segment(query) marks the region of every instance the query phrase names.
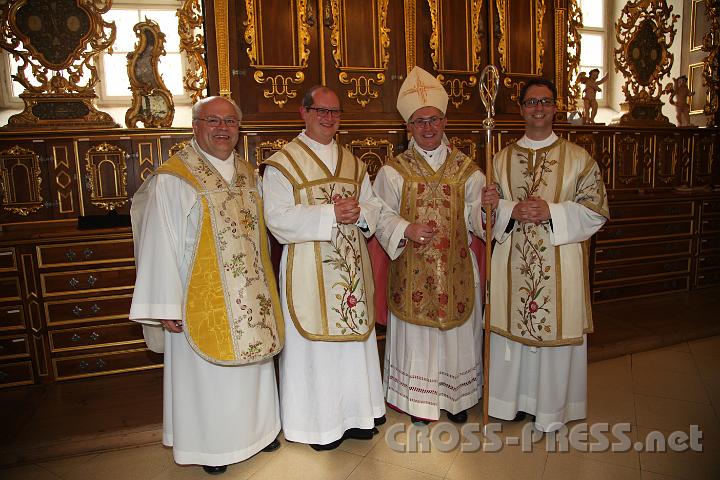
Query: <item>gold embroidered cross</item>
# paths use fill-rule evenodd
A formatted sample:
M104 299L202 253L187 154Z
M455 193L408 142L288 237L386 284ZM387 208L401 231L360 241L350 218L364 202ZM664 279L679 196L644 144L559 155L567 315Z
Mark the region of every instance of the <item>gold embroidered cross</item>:
M426 84L422 83L422 80L418 77L414 86L415 87L400 93L401 97L415 93L417 93L421 98L423 103L427 103L427 91L440 88L444 88L440 85L433 86L430 84Z

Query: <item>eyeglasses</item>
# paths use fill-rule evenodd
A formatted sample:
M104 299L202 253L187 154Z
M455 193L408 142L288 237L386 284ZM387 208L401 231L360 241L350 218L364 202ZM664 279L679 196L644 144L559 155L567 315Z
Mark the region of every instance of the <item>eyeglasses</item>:
M320 107L305 107L306 111L310 111L314 110L318 116L325 117L329 115L333 118L339 118L342 113L342 109L332 109Z
M438 116L432 116L427 118L418 118L412 121L407 121L408 125L413 125L418 128L430 126L436 127L440 125L441 121L446 117Z
M540 105L543 107L555 106L555 99L549 98L541 98L539 99L535 98L531 98L526 100L521 104L526 107L537 107L535 106Z
M228 127L233 128L238 126L240 122L237 118L223 118L212 116L204 118L195 118L194 120L202 121L206 122L208 126L213 127L219 127L223 123Z

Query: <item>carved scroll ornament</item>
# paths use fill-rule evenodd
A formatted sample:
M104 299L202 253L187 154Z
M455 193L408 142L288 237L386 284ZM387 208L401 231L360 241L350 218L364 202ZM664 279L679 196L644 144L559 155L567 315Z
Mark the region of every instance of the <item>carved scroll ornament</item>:
M293 41L294 58L298 58L296 63L288 65L265 65L259 46L263 40L257 36L259 31L258 24L259 20L256 14L258 10L257 5L262 0L245 0L247 18L244 23L245 27L244 39L248 46L246 50L249 60L250 66L256 69L253 78L258 84L268 86L263 91L264 98L271 99L279 108L283 108L287 101L297 96L296 86L301 84L305 78L304 71L308 66L310 35L308 26L309 16L307 0L294 0L295 8L293 12L297 33ZM269 76L267 72L272 72Z
M185 89L189 92L193 104L206 95L207 81L207 68L204 58L205 53L202 9L199 0L185 0L182 7L177 10L178 22L178 31L180 39L180 50L186 54L187 66L183 80Z
M710 30L704 35L702 51L709 52L707 57L703 60L703 74L706 87L706 102L703 113L710 116L708 120L708 126L720 126L720 0L705 0L706 9L707 15L710 21Z
M625 76L625 84L622 89L630 111L621 118L621 123L669 123L668 119L661 113L662 105L660 98L662 91L661 79L670 73L673 62L673 54L669 52L676 32L674 25L680 16L671 14L673 7L667 5L665 0L632 0L626 3L616 24L616 39L619 46L615 51L615 68Z
M351 67L345 42L340 39L347 39L347 28L353 28L352 22L347 17L340 0L330 0L330 11L332 19L330 41L333 48L332 53L335 66L340 72L338 76L339 81L345 85L349 85L354 89L346 91L348 98L355 100L364 108L370 101L379 97L379 92L374 89L373 85L384 85L386 78L385 73L389 63L390 55L389 51L390 45L389 31L387 27L388 7L388 0L369 0L375 3L371 11L376 12L375 22L378 28L373 34L372 43L374 64L370 67Z
M26 105L24 111L9 118L7 129L36 128L66 128L70 126L81 126L85 128L100 128L117 126L109 115L95 109L93 101L96 97L94 87L98 80L94 59L113 44L115 37L115 24L105 22L101 16L111 8L112 0L56 0L52 1L30 0L18 0L0 10L0 47L10 52L21 62L13 79L24 87L25 91L20 96ZM83 78L86 72L90 74L87 79Z
M138 122L143 122L145 127L171 127L174 115L174 105L171 93L164 83L158 69L160 56L166 55L164 47L165 36L156 22L147 19L143 22L140 22L133 27L138 39L135 50L127 55L128 61L127 69L132 93L132 106L126 111L125 121L127 128L136 128Z
M568 87L568 110L572 111L576 109L581 94L578 80L579 70L581 51L581 46L579 29L583 28L583 19L582 12L578 5L578 0L569 0L568 5L568 34L567 47L568 77L570 80Z

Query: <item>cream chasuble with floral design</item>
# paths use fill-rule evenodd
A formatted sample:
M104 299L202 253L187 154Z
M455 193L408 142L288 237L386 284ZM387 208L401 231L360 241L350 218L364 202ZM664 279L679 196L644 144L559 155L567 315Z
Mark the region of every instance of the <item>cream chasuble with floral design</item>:
M363 341L368 337L374 326L372 269L364 237L356 225L338 224L333 228L332 240L288 244L286 280L288 310L295 326L301 335L310 340L335 341ZM331 171L310 148L299 139L295 139L263 163L276 167L292 185L296 204L309 205L331 204L337 199L357 196L366 171L366 165L354 157L348 149L338 146L338 159L335 173Z
M474 307L474 276L468 244L468 229L464 217L465 181L479 168L472 160L457 149L452 150L441 167L436 172L414 148L401 153L387 164L393 168L403 177L403 188L399 215L413 223L417 222L431 225L436 232L432 243L425 245L408 242L402 254L391 263L388 279L388 308L396 316L406 322L448 330L462 324L468 319Z
M189 343L198 355L211 362L222 365L238 365L256 362L277 354L282 349L284 328L276 283L269 256L267 236L262 214L263 206L256 187L254 171L250 164L235 155L235 176L230 186L211 164L200 156L192 146L188 146L159 167L155 173L174 175L184 180L196 190L201 204L200 227L191 265L183 312L184 331Z
M552 222L547 221L540 224L516 222L508 238L495 244L492 256L491 302L492 306L491 331L521 343L532 346L577 345L582 343L584 333L592 332L588 266L588 241L555 246L551 244ZM599 167L584 149L563 139L558 139L550 146L537 150L525 149L514 144L507 147L494 158L495 177L502 190L504 200L518 201L533 197L541 198L551 203L575 202L609 219L607 197Z

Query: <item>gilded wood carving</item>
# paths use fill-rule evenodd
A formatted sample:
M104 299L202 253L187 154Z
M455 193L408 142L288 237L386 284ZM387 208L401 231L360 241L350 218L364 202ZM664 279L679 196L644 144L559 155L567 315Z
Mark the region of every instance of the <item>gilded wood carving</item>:
M119 147L105 142L89 149L85 156L86 180L90 198L90 203L107 211L119 208L128 202L127 189L127 154Z
M674 57L669 51L676 32L674 26L680 16L672 14L673 7L667 5L666 0L631 0L626 3L615 26L618 46L615 50L615 67L625 78L623 89L629 110L627 114L622 116L620 122L624 124L653 123L668 124L668 119L661 112L663 104L660 99L662 92L661 79L670 73Z
M720 126L720 0L705 0L706 11L711 24L710 29L704 36L702 50L708 52L708 55L704 61L703 74L707 88L706 95L706 101L704 109L704 114L711 116L708 120L708 126Z
M185 88L189 93L193 104L205 96L207 85L207 68L204 57L205 53L202 9L199 0L185 0L182 7L176 13L178 17L178 31L180 39L180 50L186 54L187 66L183 79Z
M263 49L264 35L260 28L261 20L258 16L260 9L261 0L245 0L246 12L244 39L248 46L246 50L250 64L255 70L253 77L258 84L265 86L263 93L264 98L271 99L279 108L283 108L287 101L297 96L296 86L301 85L305 78L304 70L308 67L310 36L308 25L309 18L307 0L291 0L291 10L293 18L294 34L291 40L292 44L291 55L293 61L282 64L271 64L266 62L265 53ZM269 34L277 34L283 32L274 32Z
M388 139L367 137L363 139L352 140L345 145L353 154L367 165L367 171L371 180L374 180L375 176L381 167L388 161L393 158L393 145Z
M432 30L429 42L434 69L438 73L437 78L445 87L448 92L450 101L457 108L470 99L473 90L477 83L477 75L481 66L482 43L480 34L481 28L480 22L484 2L469 0L463 2L462 11L446 12L442 0L427 0L430 8ZM452 59L451 52L455 53L458 48L464 52L464 61L460 64L455 64ZM464 31L466 40L464 45L460 42L453 42L453 35L457 30ZM446 22L446 18L454 18L452 23ZM448 31L448 25L452 25L452 31ZM462 25L456 23L463 21Z
M567 77L569 80L568 88L567 107L567 111L573 111L577 109L578 100L580 99L580 87L577 79L579 72L581 49L580 36L579 29L583 27L583 21L582 12L578 5L578 0L568 0L567 17L567 42L565 51L567 52ZM565 62L558 62L555 69L560 69L564 68ZM565 91L558 86L558 92Z
M0 153L0 204L4 210L19 215L26 216L39 210L43 207L43 200L41 192L41 185L42 179L39 156L33 151L16 145Z
M10 52L22 62L13 78L26 89L20 96L26 105L24 111L9 118L7 129L41 128L64 128L75 126L86 128L100 128L117 126L108 114L96 110L92 102L96 97L94 87L98 80L94 59L104 50L110 48L115 38L115 25L104 21L101 16L111 8L111 0L19 0L0 10L0 47ZM88 79L83 79L85 73L89 73Z
M128 128L136 128L138 122L142 122L145 127L171 127L174 116L174 104L171 93L164 83L158 69L160 57L166 54L164 47L165 36L156 22L147 19L134 25L134 31L138 39L135 50L127 55L128 61L127 68L132 94L132 105L127 111L125 117L125 123Z
M287 140L283 139L279 139L272 141L265 141L261 142L256 146L255 151L255 159L256 165L259 165L263 162L273 154L282 149L288 142Z
M340 71L338 78L342 85L348 85L352 88L346 91L347 97L355 100L364 108L370 101L379 97L379 91L374 89L374 85L384 85L386 78L386 73L390 58L390 44L389 29L387 28L388 0L362 0L362 8L369 8L372 18L372 22L367 22L367 28L363 22L353 22L349 17L346 2L339 0L330 0L331 28L330 42L332 46L332 54L335 66ZM371 50L372 63L368 65L356 64L352 66L353 60L351 50L367 49ZM371 38L371 42L362 42L362 38Z

